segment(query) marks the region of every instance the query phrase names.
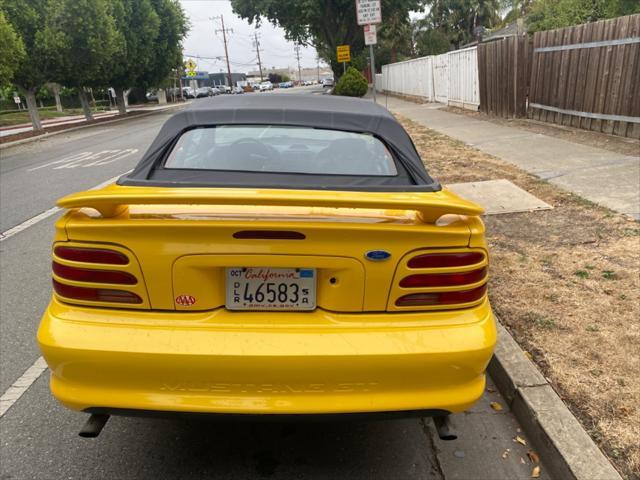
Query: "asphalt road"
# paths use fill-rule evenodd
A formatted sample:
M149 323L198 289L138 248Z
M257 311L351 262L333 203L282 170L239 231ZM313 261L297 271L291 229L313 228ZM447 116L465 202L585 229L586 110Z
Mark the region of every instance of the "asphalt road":
M490 384L485 396L471 411L453 418L460 439L448 442L439 441L430 420L418 419L328 423L217 423L191 421L112 418L97 439L82 439L76 435L87 416L64 409L51 396L48 389L48 373L46 369L0 419L0 479L170 479L174 478L265 479L340 479L507 479L530 478L532 468L525 455L529 447L514 442L515 436L525 437L503 399ZM88 128L0 151L0 232L12 232L12 236L0 239L0 392L8 398L7 391L39 358L35 335L40 316L50 296L50 246L53 224L60 212L45 214L60 196L97 185L132 169L170 113L159 113L147 117ZM266 94L322 94L321 87L294 89ZM489 402L499 402L504 408L501 412L492 409ZM544 467L541 478L547 478Z

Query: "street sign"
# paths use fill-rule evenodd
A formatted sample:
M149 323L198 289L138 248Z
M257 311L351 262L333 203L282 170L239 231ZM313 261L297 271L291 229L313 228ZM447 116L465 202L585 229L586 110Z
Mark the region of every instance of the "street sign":
M189 77L196 77L197 73L196 71L190 70L186 72L186 76Z
M14 96L13 99L16 104L20 104L21 102L21 98L18 96Z
M187 70L192 71L194 71L195 70L197 66L195 62L191 59L189 59L185 64Z
M377 44L377 32L376 25L373 24L363 25L365 45L373 45Z
M381 14L380 0L356 0L356 5L357 21L358 25L377 24L382 22Z
M341 63L345 62L349 62L351 61L350 52L350 46L348 45L339 45L341 46L337 46L337 61Z

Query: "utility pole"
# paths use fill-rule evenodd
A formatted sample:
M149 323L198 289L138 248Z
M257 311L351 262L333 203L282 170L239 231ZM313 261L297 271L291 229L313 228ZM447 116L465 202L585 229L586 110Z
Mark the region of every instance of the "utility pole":
M211 17L212 21L214 19L220 18L222 27L221 29L215 29L215 33L222 31L225 50L225 54L227 66L228 78L229 87L233 87L231 70L230 67L227 43L226 32L232 32L233 34L233 29L225 29L224 24L223 16L221 15L218 17Z
M299 84L302 80L301 79L300 54L300 46L301 45L297 44L294 49L296 53L298 69L298 80Z
M320 59L318 54L317 56L317 80L319 84L320 82L320 70L319 63Z
M255 40L254 44L256 48L257 56L258 63L261 81L262 83L263 79L263 74L260 55L260 45L257 32L258 31L254 32Z

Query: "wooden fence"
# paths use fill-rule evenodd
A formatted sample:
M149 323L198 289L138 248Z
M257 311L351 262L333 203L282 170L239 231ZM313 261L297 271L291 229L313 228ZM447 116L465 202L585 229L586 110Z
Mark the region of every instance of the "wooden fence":
M640 14L618 18L549 31L535 32L533 40L533 57L529 98L528 116L533 119L640 139Z
M526 35L509 37L479 44L478 49L478 73L479 81L480 111L489 114L507 118L526 115L527 96L531 64L531 44Z

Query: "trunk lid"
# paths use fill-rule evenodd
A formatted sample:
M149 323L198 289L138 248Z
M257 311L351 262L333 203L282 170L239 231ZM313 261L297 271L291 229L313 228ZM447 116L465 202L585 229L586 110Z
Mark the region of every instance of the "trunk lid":
M225 307L225 267L315 268L317 273L317 308L340 312L385 311L398 263L407 253L422 249L465 247L469 245L470 227L465 214L478 215L480 208L448 192L395 194L359 192L307 192L244 190L236 194L222 194L220 189L204 189L188 193L181 189L143 189L157 191L151 196L129 190L142 187L110 187L101 191L87 192L64 198L59 205L74 209L65 218L68 241L119 245L128 249L138 261L149 296L149 305L154 309L195 311ZM365 253L380 249L391 254L385 261L368 260ZM239 232L263 232L268 238L248 238ZM194 303L176 301L186 296L193 297ZM355 204L359 208L344 208Z

